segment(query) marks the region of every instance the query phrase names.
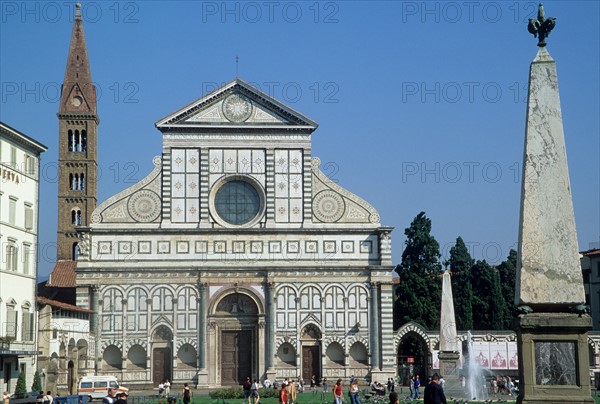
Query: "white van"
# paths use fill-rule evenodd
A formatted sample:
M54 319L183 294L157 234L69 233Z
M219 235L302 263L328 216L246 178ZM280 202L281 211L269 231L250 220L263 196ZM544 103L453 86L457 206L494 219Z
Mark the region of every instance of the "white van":
M78 385L78 395L87 395L90 402L93 399L101 399L106 396L109 388L112 388L115 392L115 396L120 393L127 392L128 388L119 385L116 377L112 376L88 376L80 378Z

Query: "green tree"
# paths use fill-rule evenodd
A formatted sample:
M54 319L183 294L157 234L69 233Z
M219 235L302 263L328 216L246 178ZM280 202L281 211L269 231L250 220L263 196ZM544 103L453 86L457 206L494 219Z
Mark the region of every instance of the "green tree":
M420 212L405 231L406 238L401 264L396 267L396 271L400 277L400 281L396 289L397 298L394 305L394 325L396 329L408 321L415 321L429 329L435 329L439 324L439 314L441 294L441 266L439 262L439 244L431 234L431 220L426 217L424 212Z
M448 260L444 264L449 267L451 272L452 288L457 329L462 330L468 330L473 329L473 313L472 309L473 299L473 293L471 275L471 269L474 263L462 238L459 236L456 240L455 246L450 249L450 255Z
M501 330L505 314L505 304L500 285L500 278L497 270L493 268L484 260L476 262L471 271L473 283L473 321L474 329L485 330Z
M19 375L16 386L15 390L15 394L23 394L27 392L27 390L25 378L26 377L25 372L20 372Z
M497 268L500 278L500 284L505 303L505 311L502 329L511 329L513 316L515 311L515 305L514 301L516 282L517 252L513 249L511 249L506 260L499 264Z
M42 390L42 386L40 374L37 370L34 374L34 378L33 383L31 390L34 391L38 391L38 392Z

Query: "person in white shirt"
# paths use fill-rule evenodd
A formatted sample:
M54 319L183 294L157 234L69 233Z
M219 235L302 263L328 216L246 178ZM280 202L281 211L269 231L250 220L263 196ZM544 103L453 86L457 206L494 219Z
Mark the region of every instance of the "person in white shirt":
M168 379L167 379L164 384L164 389L166 398L167 397L169 397L170 391L170 387L171 385Z
M53 404L53 398L51 394L51 391L47 391L47 392L43 399L43 403L46 404Z

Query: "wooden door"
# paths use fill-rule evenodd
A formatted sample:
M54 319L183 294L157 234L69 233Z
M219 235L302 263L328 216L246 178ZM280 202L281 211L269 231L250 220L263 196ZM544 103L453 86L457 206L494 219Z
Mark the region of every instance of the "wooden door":
M221 384L227 386L238 386L244 383L246 377L252 377L252 331L222 331L221 336Z
M153 351L153 383L156 385L163 382L167 379L172 380L171 373L171 352L170 348L155 348Z
M316 381L320 380L320 363L319 346L302 346L302 378L304 379L305 383L309 383L314 374Z

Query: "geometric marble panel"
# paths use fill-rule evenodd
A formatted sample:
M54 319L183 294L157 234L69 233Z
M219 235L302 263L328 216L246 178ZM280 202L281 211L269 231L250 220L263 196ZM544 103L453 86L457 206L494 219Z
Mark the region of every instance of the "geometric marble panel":
M177 241L176 248L177 253L180 254L185 254L189 253L189 242L187 241Z
M100 241L98 244L98 254L111 254L112 250L112 242L108 241Z
M305 252L308 253L317 253L318 251L318 245L317 241L306 241L305 244Z
M269 253L281 253L281 242L279 241L269 241Z
M342 241L342 253L354 253L354 241Z
M151 252L151 241L138 241L138 253L143 254L150 254Z
M158 253L161 254L170 254L171 246L169 241L158 241Z
M323 244L323 249L325 253L335 253L337 252L336 241L332 240L328 241L324 241Z
M360 252L369 254L372 253L372 242L371 240L367 240L365 241L361 241L360 244Z

